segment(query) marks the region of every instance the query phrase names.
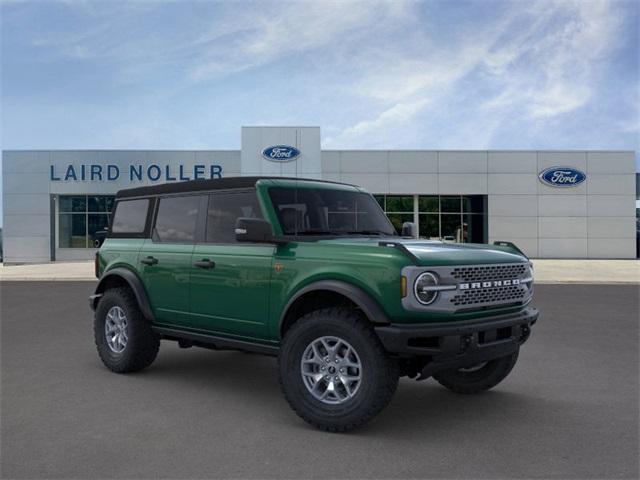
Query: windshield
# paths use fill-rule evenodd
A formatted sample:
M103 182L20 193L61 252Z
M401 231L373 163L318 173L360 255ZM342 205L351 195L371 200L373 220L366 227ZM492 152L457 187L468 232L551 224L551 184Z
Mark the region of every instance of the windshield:
M362 192L311 188L291 188L275 187L269 189L269 194L284 235L366 235L395 236L396 232L379 205L371 195Z

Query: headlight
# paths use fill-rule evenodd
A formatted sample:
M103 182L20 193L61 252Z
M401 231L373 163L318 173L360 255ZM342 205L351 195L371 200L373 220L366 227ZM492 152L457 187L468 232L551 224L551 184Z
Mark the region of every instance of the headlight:
M434 302L438 295L438 291L437 287L438 283L438 277L434 274L430 272L425 272L418 276L414 284L414 292L417 300L424 305L428 305Z

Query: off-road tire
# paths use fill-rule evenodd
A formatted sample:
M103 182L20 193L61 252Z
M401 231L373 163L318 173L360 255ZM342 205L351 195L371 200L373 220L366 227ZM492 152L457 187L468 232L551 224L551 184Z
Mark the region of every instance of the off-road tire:
M361 426L380 412L390 401L398 385L399 369L396 361L389 358L368 321L358 311L348 308L327 308L309 313L300 318L286 333L282 341L279 357L279 378L282 391L291 408L305 421L321 430L333 432L345 432ZM352 398L341 404L329 405L317 399L309 392L302 379L301 372L301 360L306 347L315 340L324 336L335 336L347 341L357 352L362 365L362 378L360 386Z
M119 287L107 290L100 299L95 312L94 323L94 335L97 351L104 365L112 371L118 373L128 373L142 370L151 364L157 356L161 339L151 328L151 324L143 315L131 290L125 287ZM119 353L112 351L107 344L105 333L105 322L107 313L114 306L120 307L125 313L127 320L128 339L124 350Z
M481 369L474 371L450 370L437 373L433 375L434 379L448 389L456 393L463 394L476 394L490 389L494 387L507 377L515 365L518 358L519 351L507 356L495 359L488 362Z

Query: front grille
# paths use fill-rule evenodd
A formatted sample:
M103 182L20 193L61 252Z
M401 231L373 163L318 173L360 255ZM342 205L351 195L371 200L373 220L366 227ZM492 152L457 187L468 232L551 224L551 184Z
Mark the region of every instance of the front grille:
M512 307L525 305L531 300L533 293L533 273L528 263L523 263L438 266L409 266L404 268L402 272L410 285L414 285L418 277L426 271L434 273L438 277L439 281L436 299L428 308L434 312L451 313L479 311L488 309ZM421 312L426 310L425 305L420 304L415 294L403 297L402 304L407 310Z
M528 267L524 264L514 264L512 265L485 265L462 267L456 267L451 272L451 276L455 279L462 282L477 282L493 280L500 280L518 278L523 277Z
M505 286L482 289L464 291L464 293L457 294L449 301L456 306L468 306L480 304L507 303L515 303L523 301L527 297L528 293L527 287L520 285L515 286Z

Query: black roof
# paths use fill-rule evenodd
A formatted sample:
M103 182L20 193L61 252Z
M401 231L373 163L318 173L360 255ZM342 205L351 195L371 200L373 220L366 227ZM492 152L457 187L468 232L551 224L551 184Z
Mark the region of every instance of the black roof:
M152 196L166 194L204 191L228 189L247 188L254 187L258 180L265 180L274 179L308 181L327 183L340 183L321 180L290 177L260 176L256 176L248 177L231 177L216 179L210 179L194 180L179 182L170 182L156 185L132 188L120 190L116 193L116 198L126 198Z

